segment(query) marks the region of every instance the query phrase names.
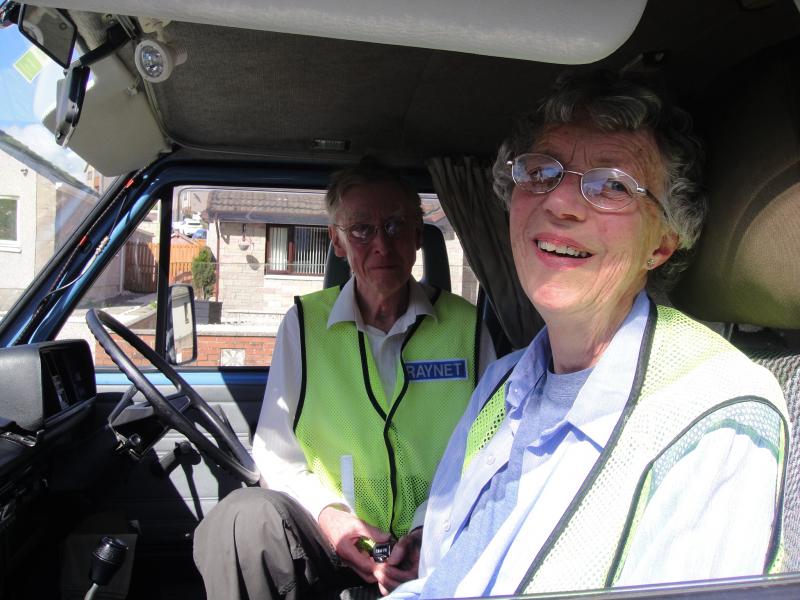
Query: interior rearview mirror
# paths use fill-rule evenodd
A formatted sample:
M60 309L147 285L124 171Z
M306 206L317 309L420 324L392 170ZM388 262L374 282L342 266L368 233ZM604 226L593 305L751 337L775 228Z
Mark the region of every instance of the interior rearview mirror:
M62 146L66 146L78 123L82 108L90 71L89 66L75 64L65 72L65 78L57 82L57 99L55 119L55 138L57 143Z
M167 359L170 364L177 365L185 364L194 361L197 357L197 341L194 308L194 297L193 288L186 284L173 284L169 289L166 334L166 343Z
M69 67L77 36L77 28L73 21L64 13L58 9L23 4L21 8L18 26L23 35L65 69Z

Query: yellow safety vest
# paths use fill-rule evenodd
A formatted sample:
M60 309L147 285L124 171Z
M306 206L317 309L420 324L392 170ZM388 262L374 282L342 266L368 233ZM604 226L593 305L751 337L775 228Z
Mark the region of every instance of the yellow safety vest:
M395 388L390 396L385 395L366 334L358 331L353 322L339 322L327 328L328 317L340 291L337 286L296 299L302 339L302 384L294 428L310 468L328 488L347 497L350 488L356 514L365 521L398 537L410 529L416 508L427 498L434 472L456 423L465 409L476 383L480 325L475 307L460 297L439 290L432 301L437 317L421 316L406 334L397 371Z
M776 455L781 475L776 491L776 514L781 514L784 472L789 440L787 410L780 387L769 371L752 363L746 356L711 330L674 309L653 305L643 341L644 348L629 400L606 447L570 505L535 558L516 592L522 594L598 589L612 586L622 572L629 544L644 510L664 475L693 448L703 435L720 427L734 427L766 444ZM505 416L505 377L485 404L468 433L463 470L492 437ZM764 572L779 571L782 554L782 526L778 521L765 559Z

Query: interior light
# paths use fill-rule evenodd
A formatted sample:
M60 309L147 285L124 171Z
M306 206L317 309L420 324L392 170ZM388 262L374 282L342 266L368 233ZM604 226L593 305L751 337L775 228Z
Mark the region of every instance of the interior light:
M185 50L178 49L162 41L154 39L147 39L140 41L135 50L135 64L141 76L147 81L153 83L163 82L170 77L174 68L186 61L187 56Z
M334 151L347 151L350 146L350 140L334 139L314 138L311 143L311 148L315 150Z

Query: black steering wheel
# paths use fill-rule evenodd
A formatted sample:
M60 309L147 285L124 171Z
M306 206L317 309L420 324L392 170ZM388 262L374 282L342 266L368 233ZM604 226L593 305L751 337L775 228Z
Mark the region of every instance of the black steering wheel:
M185 436L206 456L247 483L254 484L259 481L260 474L250 454L229 426L174 369L165 359L148 346L133 332L104 311L91 309L85 314L88 327L99 343L112 360L144 396L162 422ZM165 396L150 382L113 339L109 334L108 330L116 334L145 358L155 369L166 377L177 389L177 393ZM187 405L195 409L203 425L218 443L211 442L177 406L169 401L178 398L189 400Z

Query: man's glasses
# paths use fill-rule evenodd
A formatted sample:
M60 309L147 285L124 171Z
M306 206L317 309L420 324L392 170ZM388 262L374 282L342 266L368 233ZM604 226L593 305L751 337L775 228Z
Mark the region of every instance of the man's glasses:
M334 224L335 227L346 233L349 239L353 242L365 245L370 243L375 237L379 227L383 228L388 238L392 239L402 235L407 231L409 225L408 220L404 217L391 217L385 221L380 225L376 225L369 223L357 223L346 227Z
M556 159L547 155L531 153L518 156L512 161L508 161L515 184L525 191L536 194L543 194L553 191L562 181L566 172L580 177L580 186L581 192L586 201L599 209L613 211L620 210L631 204L636 196L648 196L661 207L661 203L645 188L639 185L635 179L620 169L612 168L593 168L583 173L567 169Z

